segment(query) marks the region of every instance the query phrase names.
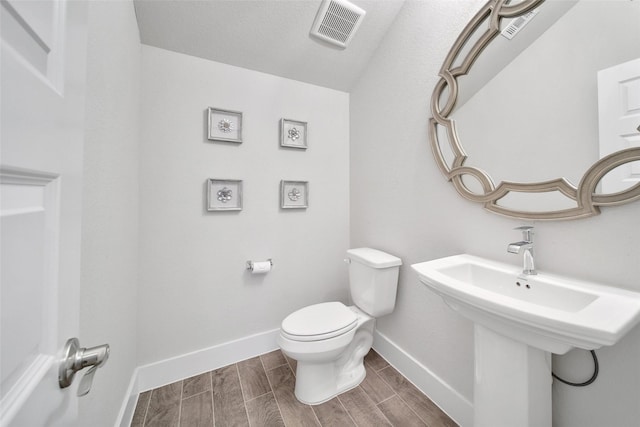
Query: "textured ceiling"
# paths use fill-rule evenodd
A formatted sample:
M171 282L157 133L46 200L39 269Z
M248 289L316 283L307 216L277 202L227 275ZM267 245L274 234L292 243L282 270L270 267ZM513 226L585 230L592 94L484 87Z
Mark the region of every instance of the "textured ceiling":
M177 52L348 92L360 76L403 4L405 0L351 0L367 12L363 22L347 49L336 48L310 37L309 32L322 0L134 0L135 7L142 43Z

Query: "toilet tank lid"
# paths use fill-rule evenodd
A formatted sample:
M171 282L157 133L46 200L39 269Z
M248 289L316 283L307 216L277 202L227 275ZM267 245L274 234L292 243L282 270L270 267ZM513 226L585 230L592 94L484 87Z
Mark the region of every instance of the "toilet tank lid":
M368 248L347 249L347 254L351 260L354 260L373 268L387 268L402 265L402 259L376 249Z

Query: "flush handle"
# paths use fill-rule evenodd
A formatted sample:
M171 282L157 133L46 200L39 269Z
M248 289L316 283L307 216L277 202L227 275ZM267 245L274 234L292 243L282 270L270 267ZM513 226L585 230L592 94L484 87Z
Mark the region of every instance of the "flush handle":
M83 396L89 393L96 370L105 364L108 359L110 352L110 348L108 344L98 346L89 348L80 348L78 338L72 338L67 341L64 350L64 356L60 363L59 370L59 384L60 388L67 388L73 381L75 373L87 367L90 367L81 380L77 393L78 396Z

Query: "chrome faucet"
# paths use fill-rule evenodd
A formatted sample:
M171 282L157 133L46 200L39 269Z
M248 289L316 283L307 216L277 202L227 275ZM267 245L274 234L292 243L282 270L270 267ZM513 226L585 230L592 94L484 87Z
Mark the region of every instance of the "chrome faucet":
M508 246L507 251L510 253L517 254L524 253L524 265L522 274L523 276L536 275L537 273L535 269L533 241L533 226L522 226L514 229L522 231L522 241L511 243Z

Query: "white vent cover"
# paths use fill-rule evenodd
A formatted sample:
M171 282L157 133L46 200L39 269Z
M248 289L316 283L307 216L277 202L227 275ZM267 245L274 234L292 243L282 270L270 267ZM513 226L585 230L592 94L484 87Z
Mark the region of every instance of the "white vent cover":
M363 9L345 0L324 0L321 6L311 29L311 35L335 45L345 48L351 40L362 21L366 13Z
M501 35L510 40L521 30L525 27L528 22L538 13L538 9L535 9L511 21L509 25L501 32Z

